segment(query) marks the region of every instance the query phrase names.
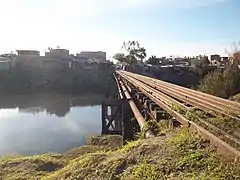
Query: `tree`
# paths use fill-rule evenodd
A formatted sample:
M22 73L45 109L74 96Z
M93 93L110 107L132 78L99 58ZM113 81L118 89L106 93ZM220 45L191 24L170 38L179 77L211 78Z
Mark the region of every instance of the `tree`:
M125 54L121 53L118 53L114 55L113 58L117 60L121 63L127 63L127 56L126 58Z
M117 60L122 63L125 63L130 65L135 64L139 61L143 62L143 61L146 56L146 49L143 47L141 47L138 41L128 41L126 44L124 41L122 48L124 51L124 53L118 53L113 56L113 58Z
M214 70L216 71L210 73L204 77L199 86L199 90L214 95L225 98L228 98L233 95L240 91L240 69L239 69L237 64L235 63L228 65L224 71L223 72L220 70Z
M126 44L124 41L122 49L123 48L126 51L128 59L129 58L130 58L130 62L134 62L132 63L139 61L143 62L143 61L147 54L146 53L146 49L143 47L141 47L138 41L128 41Z
M208 58L208 56L204 55L200 55L196 57L198 61L198 64L202 66L207 66L211 63L210 62Z
M209 68L209 66L210 62L207 56L203 55L200 55L196 57L191 61L193 62L191 62L195 70L200 76L201 77L205 76L209 71L212 68Z
M239 70L237 62L232 63L234 64L229 65L223 73L223 75L225 79L225 81L226 93L228 97L233 95L239 92L240 90L240 68Z
M227 96L225 92L224 83L224 79L223 75L220 70L216 70L212 72L211 72L204 77L201 82L198 88L200 91L217 96L226 98Z
M228 53L229 57L230 63L238 63L236 64L240 65L240 42L236 43L234 42L230 51L230 53L227 49L226 52Z
M54 49L50 47L49 48L48 46L48 50L51 51Z
M152 56L145 62L148 64L154 65L158 65L159 64L159 60L155 57L157 56Z

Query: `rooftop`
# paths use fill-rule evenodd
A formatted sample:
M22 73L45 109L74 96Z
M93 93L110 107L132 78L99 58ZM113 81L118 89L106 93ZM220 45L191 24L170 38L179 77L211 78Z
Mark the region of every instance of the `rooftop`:
M105 53L107 52L101 51L82 51L79 53Z
M39 52L41 51L33 50L15 50L18 52Z

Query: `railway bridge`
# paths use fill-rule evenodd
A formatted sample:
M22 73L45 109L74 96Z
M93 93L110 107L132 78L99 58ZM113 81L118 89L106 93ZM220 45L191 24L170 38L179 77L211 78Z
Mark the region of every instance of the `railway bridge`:
M133 138L134 125L131 120L132 118L136 119L139 129L144 132L147 138L151 138L155 136L151 129L148 129L148 121L151 120L158 122L164 119L168 114L171 118L171 122L175 125L180 127L186 127L201 134L204 137L210 140L220 153L227 156L231 156L240 158L240 105L239 103L224 99L204 93L176 85L156 79L125 71L119 70L114 73L114 77L116 81L118 92L118 100L110 101L105 101L102 105L102 134L122 134L125 140Z

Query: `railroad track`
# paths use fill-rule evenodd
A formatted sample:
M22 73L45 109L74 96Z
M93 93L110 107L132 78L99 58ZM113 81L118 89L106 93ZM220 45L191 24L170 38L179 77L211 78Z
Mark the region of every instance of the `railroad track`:
M121 77L123 81L131 87L137 88L154 102L167 112L178 120L182 124L190 127L198 131L203 135L210 139L213 144L217 146L219 151L224 154L240 158L240 104L238 103L227 100L197 91L179 86L159 80L137 74L132 73L124 71L116 71L119 77Z

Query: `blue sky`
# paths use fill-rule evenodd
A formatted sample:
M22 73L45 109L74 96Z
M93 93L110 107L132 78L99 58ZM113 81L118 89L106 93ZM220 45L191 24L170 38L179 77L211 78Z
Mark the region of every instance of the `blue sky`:
M55 47L59 45L60 47L70 49L73 54L82 50L102 50L107 52L109 57L120 50L122 43L129 40L138 40L147 50L148 55L164 56L168 55L193 56L191 55L218 53L224 55L226 49L231 49L231 44L235 41L240 41L240 0L120 0L33 0L0 0L0 20L1 24L0 37L1 41L0 46L0 52L5 53L17 49L37 49L43 52L49 47Z

